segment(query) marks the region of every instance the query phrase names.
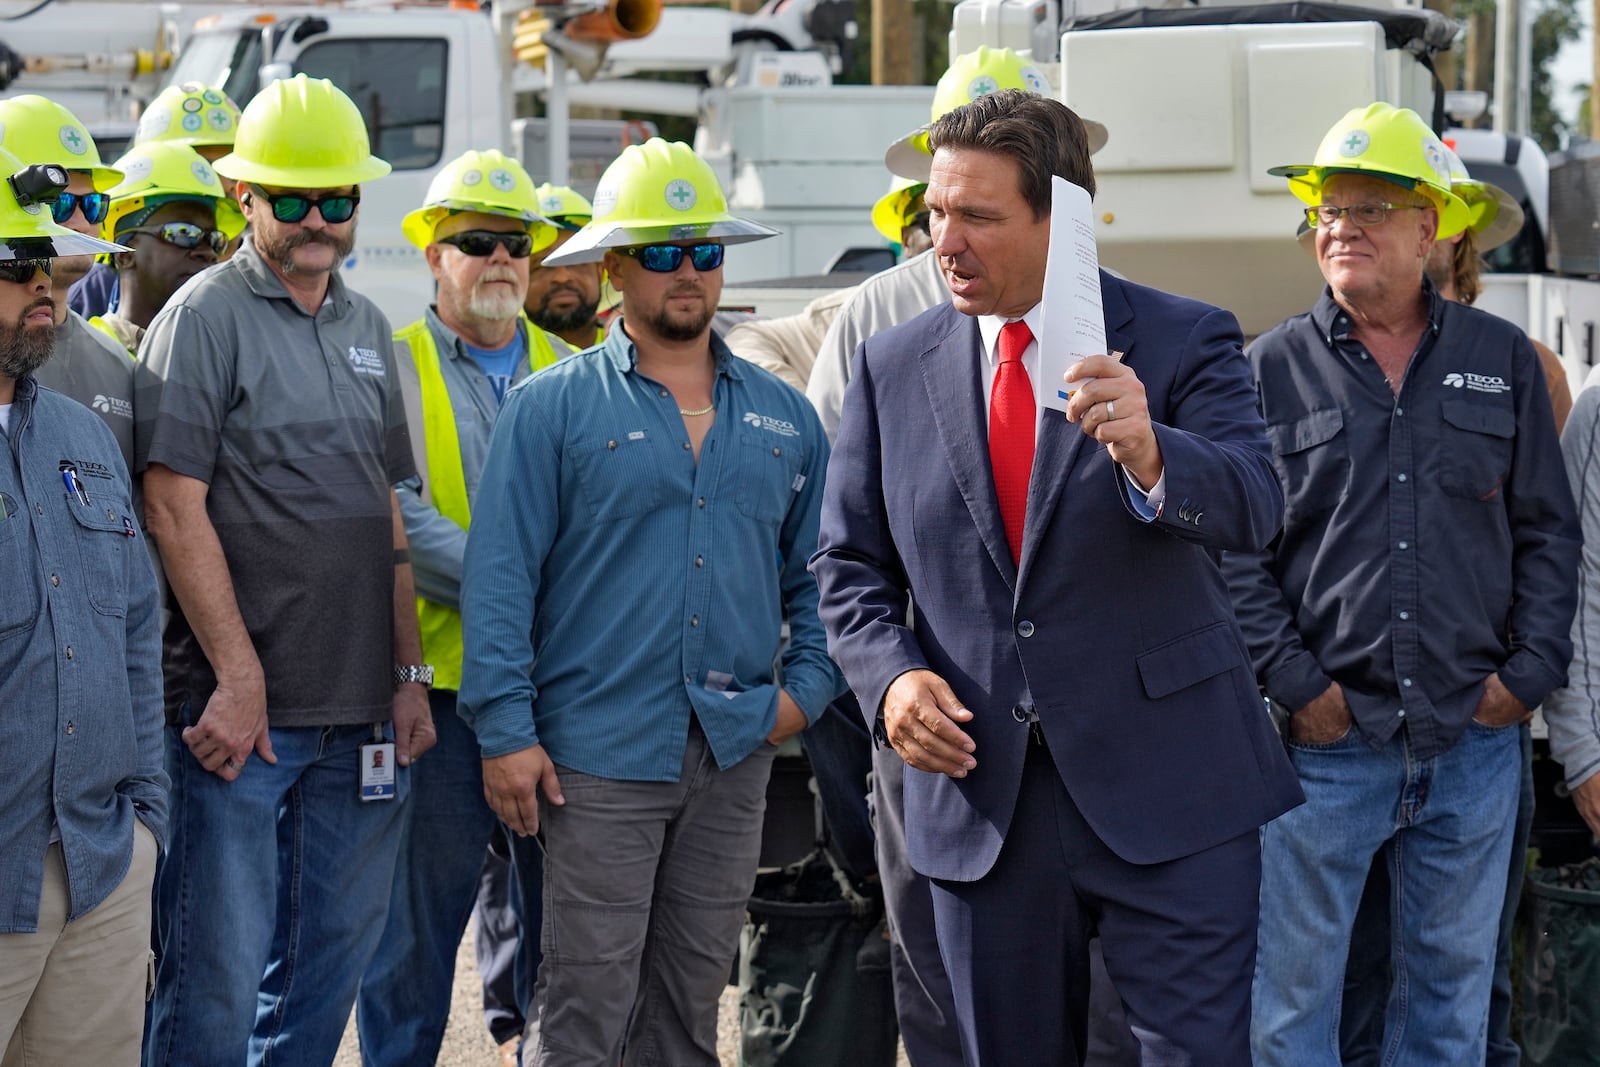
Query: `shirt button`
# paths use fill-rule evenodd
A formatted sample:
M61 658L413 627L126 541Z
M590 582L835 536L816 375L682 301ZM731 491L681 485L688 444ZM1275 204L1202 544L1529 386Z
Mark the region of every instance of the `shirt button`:
M698 616L696 615L691 617L690 624L691 627L698 627Z
M772 454L776 457L781 455L781 449L775 446L772 450Z
M658 395L662 398L666 398L669 394L667 390L664 389L660 390Z
M65 653L66 658L70 660L74 658L74 652L72 646L66 646Z
M1407 688L1411 688L1413 684L1412 679L1406 678L1402 680L1402 685Z
M705 506L705 499L701 497L697 499L697 507L703 509Z
M36 503L36 513L42 515L43 511L42 505Z
M1028 620L1021 620L1016 627L1016 633L1023 638L1029 638L1034 635L1035 629L1034 624Z
M1397 480L1402 483L1407 482L1407 476L1404 472L1397 475Z
M690 442L686 441L682 443L682 448L685 450L690 450L691 446Z
M1401 718L1405 717L1405 710L1402 708L1397 711L1397 717L1401 717Z
M1400 611L1398 614L1399 619L1404 620L1409 619L1409 612L1405 611Z
M69 721L65 727L65 734L72 735L75 731L75 727L73 722Z
M58 575L52 573L50 579L52 586L59 586L60 583Z
M697 555L695 558L695 563L696 567L703 567L704 565L703 557Z
M616 440L609 440L607 444L608 449L613 450L617 449L617 444Z
M1407 541L1403 541L1398 542L1397 548L1402 551L1407 550L1409 546Z
M684 684L692 684L692 680L691 676L686 674L684 677Z
M1395 412L1396 416L1404 416L1404 409L1400 407L1396 407Z

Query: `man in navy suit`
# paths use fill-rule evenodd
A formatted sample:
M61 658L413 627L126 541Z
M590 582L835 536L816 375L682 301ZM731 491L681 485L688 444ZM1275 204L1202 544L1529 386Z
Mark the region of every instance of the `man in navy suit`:
M927 196L935 247L954 301L867 340L858 352L826 488L816 572L831 649L877 731L906 760L906 830L910 862L933 879L936 933L954 988L963 1052L969 1067L1078 1063L1083 1054L1087 939L1096 929L1146 1064L1246 1065L1259 877L1258 827L1302 799L1258 692L1214 555L1221 549L1264 547L1278 531L1282 505L1235 318L1224 311L1101 275L1108 350L1068 369L1080 386L1065 418L1036 404L1040 302L1048 245L1052 174L1095 190L1084 123L1061 103L1009 90L982 97L938 120L929 136L935 155Z

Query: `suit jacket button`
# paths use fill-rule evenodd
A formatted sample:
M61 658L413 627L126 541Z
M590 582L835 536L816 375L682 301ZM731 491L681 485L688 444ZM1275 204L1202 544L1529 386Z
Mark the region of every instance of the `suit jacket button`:
M1012 716L1016 722L1021 723L1028 721L1027 708L1019 703L1012 708Z
M1028 620L1022 620L1016 626L1016 633L1023 638L1030 638L1035 633L1035 626Z

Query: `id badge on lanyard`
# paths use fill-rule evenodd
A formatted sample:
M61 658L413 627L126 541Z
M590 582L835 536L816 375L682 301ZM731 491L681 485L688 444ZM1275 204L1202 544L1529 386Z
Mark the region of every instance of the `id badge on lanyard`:
M359 796L362 801L385 801L394 799L396 795L395 743L384 740L383 724L373 724L373 741L362 745L360 749L360 769Z

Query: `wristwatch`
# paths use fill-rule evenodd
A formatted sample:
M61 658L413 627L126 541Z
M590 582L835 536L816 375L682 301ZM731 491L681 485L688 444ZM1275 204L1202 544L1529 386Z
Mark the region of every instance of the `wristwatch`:
M424 664L420 665L397 665L393 667L393 683L395 687L409 683L419 683L427 687L432 687L434 676L434 669L432 665Z

